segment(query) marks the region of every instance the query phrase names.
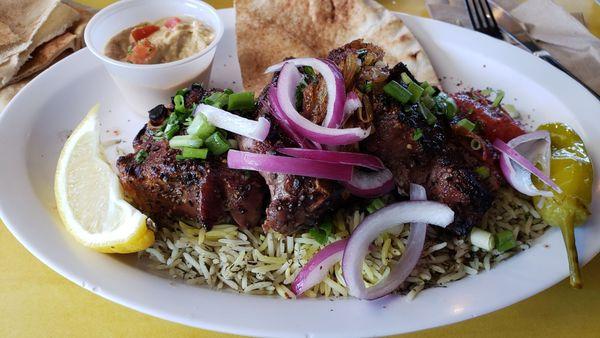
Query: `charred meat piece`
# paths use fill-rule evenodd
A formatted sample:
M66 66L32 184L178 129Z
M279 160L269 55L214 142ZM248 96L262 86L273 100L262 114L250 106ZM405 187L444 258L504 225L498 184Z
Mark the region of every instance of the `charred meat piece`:
M272 229L285 234L293 233L317 224L325 213L337 206L345 195L343 187L336 182L322 179L270 173L261 173L269 187L271 195L271 201L266 211L266 219L262 226L264 230ZM387 69L382 61L383 53L379 47L358 40L332 51L328 58L336 63L342 72L345 78L347 90L352 90L362 81L372 81L369 74L385 74L385 76L378 75L377 80L383 82L387 77ZM301 94L299 112L306 118L317 124L321 124L325 117L328 97L325 82L321 76L306 68L299 68L304 75L304 82ZM290 139L278 125L271 112L271 107L264 90L259 99L257 114L271 120L271 130L267 139L263 142L258 142L242 137L238 137L238 143L241 150L258 153L274 153L278 147L299 147L296 143ZM274 76L273 83L277 81L277 75ZM373 70L377 67L378 71Z
M369 152L380 157L387 167L391 170L400 189L407 191L410 183L422 184L426 189L429 199L445 203L455 211L455 221L448 228L458 235L466 235L474 225L479 223L484 213L490 208L499 184L494 172L495 167L474 154L470 148L470 139L466 143L462 138L466 135L457 135L446 116L438 116L435 123L428 123L416 105L402 104L385 94L374 93L372 98L373 102L374 118L373 122L374 132L361 146ZM405 65L399 64L390 71L390 80L401 81L400 74L404 72L411 76ZM483 177L475 171L479 166L485 166L493 173L488 177Z
M157 130L155 123L159 118L164 120L164 110L170 110L162 105L150 111L151 121L138 134L133 142L135 152L121 157L117 160L118 176L126 194L136 207L160 224L183 220L193 225L210 227L221 222L233 220L242 227L250 227L259 225L266 200L266 188L262 179L257 173L230 170L222 157L210 157L205 160L176 160L180 150L170 148L167 140L154 137ZM199 86L193 86L186 94L186 104L190 106L200 101L208 92ZM140 152L146 156L139 156Z
M266 218L262 226L265 231L272 230L285 234L290 234L317 224L324 213L334 207L340 198L341 188L338 184L327 180L291 175L261 172L269 188L271 201L266 210ZM266 89L259 99L257 115L265 117L271 121L271 130L267 139L263 143L238 135L238 142L240 150L258 153L274 153L277 148L284 147L293 147L298 146L279 127L271 114L271 107L266 95Z

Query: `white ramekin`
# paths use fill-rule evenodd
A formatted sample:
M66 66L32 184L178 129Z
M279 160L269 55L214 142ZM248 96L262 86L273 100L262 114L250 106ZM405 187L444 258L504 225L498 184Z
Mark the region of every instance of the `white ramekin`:
M213 60L217 46L223 34L223 25L215 9L211 6L201 1L195 0L128 0L115 3L105 8L95 15L87 25L84 36L85 42L90 51L102 62L127 101L137 113L146 115L147 111L158 104L168 102L170 98L177 90L196 82L208 84ZM153 21L170 16L187 16L195 18L210 26L214 30L215 38L207 48L187 58L169 63L148 65L136 65L111 59L104 54L104 50L107 43L113 36L125 29L146 21Z

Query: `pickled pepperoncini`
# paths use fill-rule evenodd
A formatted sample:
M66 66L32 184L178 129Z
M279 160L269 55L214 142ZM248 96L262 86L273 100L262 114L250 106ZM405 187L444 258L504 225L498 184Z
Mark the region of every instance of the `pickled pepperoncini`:
M583 224L590 214L589 209L592 197L593 171L592 163L587 153L583 142L577 133L572 128L560 123L543 124L537 129L549 131L551 139L551 149L550 176L557 185L563 190L561 194L555 192L552 198L534 197L534 203L545 222L561 229L567 252L570 272L570 284L575 288L582 288L582 283L574 235L574 227Z

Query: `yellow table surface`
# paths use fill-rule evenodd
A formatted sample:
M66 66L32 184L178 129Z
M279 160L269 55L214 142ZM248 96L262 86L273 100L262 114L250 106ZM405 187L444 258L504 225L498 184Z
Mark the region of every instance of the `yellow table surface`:
M129 309L99 297L70 282L47 267L31 255L9 232L2 223L0 227L0 337L229 337L233 336L192 328L155 318ZM567 280L522 302L487 315L456 324L409 334L402 337L600 337L600 258L598 257L583 268L585 287L582 291L570 289ZM591 0L559 0L569 11L580 11L585 14L586 20L596 35L600 36L600 7ZM381 1L389 8L419 15L427 16L423 2L415 0ZM111 0L80 0L96 8L110 4ZM231 1L208 1L218 8L231 7Z

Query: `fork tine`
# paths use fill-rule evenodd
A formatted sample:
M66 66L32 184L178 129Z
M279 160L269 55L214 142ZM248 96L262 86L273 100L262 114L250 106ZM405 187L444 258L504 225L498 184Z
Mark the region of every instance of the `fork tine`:
M471 5L469 0L465 0L465 3L467 8L471 23L472 23L473 29L477 30L478 28L475 21L472 11Z
M483 23L480 16L478 8L479 7L477 3L475 2L476 0L465 0L470 17L472 23L475 30L480 31L484 28ZM471 2L472 1L472 5L470 4Z
M486 27L488 31L488 35L501 39L504 39L501 33L489 4L488 0L478 0L479 2L480 8L483 13L487 27Z

